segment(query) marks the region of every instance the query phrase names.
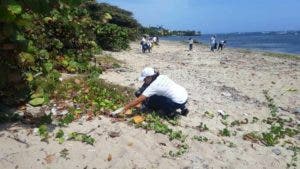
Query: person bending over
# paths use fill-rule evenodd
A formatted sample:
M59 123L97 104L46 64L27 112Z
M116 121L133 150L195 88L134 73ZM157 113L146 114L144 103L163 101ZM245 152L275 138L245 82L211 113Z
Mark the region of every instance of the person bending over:
M124 108L124 112L125 111L139 104L142 104L142 109L153 110L164 116L173 117L179 113L181 115L186 116L189 112L185 105L186 105L188 96L186 89L181 86L177 84L165 75L161 75L152 68L151 67L147 67L143 69L143 70L139 79L140 81L144 81L143 85L135 94L137 98L128 103ZM179 108L182 112L176 112Z

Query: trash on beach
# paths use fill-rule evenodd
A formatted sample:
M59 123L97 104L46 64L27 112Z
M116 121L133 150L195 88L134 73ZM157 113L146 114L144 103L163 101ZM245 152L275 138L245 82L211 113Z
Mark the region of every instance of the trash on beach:
M129 109L127 110L126 110L124 114L127 115L132 115L132 111L133 110Z
M144 117L142 116L138 115L134 117L133 116L133 120L135 124L138 124L144 121Z
M111 161L112 159L112 155L110 153L107 158L108 161Z
M276 148L271 150L273 151L272 152L276 154L276 155L280 155L281 153L280 149Z
M114 131L112 131L107 134L112 138L119 137L120 136L120 132Z
M109 115L114 116L115 116L123 112L124 110L124 108L122 107L116 110Z
M259 139L260 137L256 134L258 133L250 132L252 133L248 133L244 135L243 136L243 140L249 141L253 143L257 143L261 140Z
M222 117L226 116L226 115L225 111L221 110L216 111L219 113L217 114L222 116Z

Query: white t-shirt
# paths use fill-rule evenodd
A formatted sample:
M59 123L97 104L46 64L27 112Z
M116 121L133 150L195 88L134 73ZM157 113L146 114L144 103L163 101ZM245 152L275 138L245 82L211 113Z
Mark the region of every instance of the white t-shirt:
M211 37L211 44L215 44L215 38L213 37Z
M177 84L166 76L167 75L159 75L146 89L143 93L143 95L147 97L151 97L153 95L165 96L165 97L169 98L174 102L180 104L181 104L187 101L187 97L188 95L186 89L181 86Z

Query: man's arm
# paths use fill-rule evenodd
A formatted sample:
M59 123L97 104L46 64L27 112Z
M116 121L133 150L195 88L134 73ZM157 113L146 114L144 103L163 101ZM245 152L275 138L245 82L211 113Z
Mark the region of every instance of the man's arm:
M142 102L146 99L146 96L142 95L141 95L140 96L127 104L124 108L125 111L137 105Z

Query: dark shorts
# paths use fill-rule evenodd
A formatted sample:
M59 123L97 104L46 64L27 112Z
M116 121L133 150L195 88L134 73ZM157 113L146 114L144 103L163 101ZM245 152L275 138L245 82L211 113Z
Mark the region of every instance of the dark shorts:
M145 103L148 108L158 111L163 115L167 115L167 116L176 114L176 110L179 109L184 109L185 107L186 102L181 104L176 103L172 101L172 100L168 98L163 96L154 95L148 98L147 99Z

